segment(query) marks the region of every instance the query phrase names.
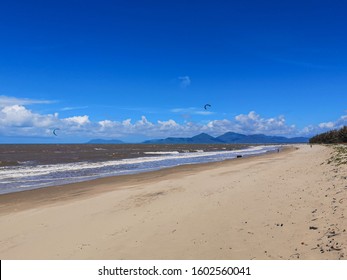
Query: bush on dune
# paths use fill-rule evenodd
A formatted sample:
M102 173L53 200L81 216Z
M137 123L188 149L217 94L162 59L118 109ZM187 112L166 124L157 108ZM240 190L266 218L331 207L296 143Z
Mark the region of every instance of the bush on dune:
M311 138L310 137L309 143L328 144L343 143L347 143L347 126L344 126L344 127L338 130L333 130L320 134L317 135Z

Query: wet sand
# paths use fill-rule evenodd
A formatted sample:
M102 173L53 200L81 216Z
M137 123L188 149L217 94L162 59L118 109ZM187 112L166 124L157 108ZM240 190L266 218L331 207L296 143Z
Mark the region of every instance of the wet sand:
M105 178L92 181L4 195L0 195L0 259L6 259L345 259L347 247L347 223L345 217L347 213L347 165L327 164L332 152L332 147L320 146L298 145L296 149L261 156L214 163L183 166L142 174Z

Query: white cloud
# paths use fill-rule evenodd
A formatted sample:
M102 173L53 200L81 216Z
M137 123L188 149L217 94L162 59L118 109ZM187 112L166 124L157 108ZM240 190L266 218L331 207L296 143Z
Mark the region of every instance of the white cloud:
M203 111L201 110L197 110L199 111L195 111L194 114L199 115L212 115L215 114L211 111L206 111L208 110Z
M25 98L19 98L0 95L0 108L3 107L17 105L21 105L40 104L48 104L56 102L54 101L44 100L40 100Z
M19 105L13 105L9 106L5 106L0 112L0 120L2 124L9 126L28 126L32 125L33 121L32 123L33 118L30 118L34 115L31 112L24 107Z
M323 122L325 123L320 123L318 126L321 128L326 129L324 128L328 129L332 129L333 128L335 124L332 122Z
M142 115L141 120L137 121L134 126L136 128L143 128L141 129L145 128L148 129L154 127L153 123L149 122L145 116L143 116Z
M109 128L114 127L115 123L115 122L108 120L102 120L104 121L99 121L98 124L103 128Z
M0 111L0 125L6 127L45 127L51 125L56 122L58 118L58 114L54 114L42 115L35 113L21 105L12 105L3 107Z
M347 126L347 115L343 115L334 121L323 122L318 124L319 125L311 125L307 126L298 133L305 135L310 135L308 136L319 134L330 130L339 129L343 127L343 126Z
M204 132L212 134L215 136L223 134L230 131L237 132L243 132L239 130L235 123L229 120L225 119L222 120L216 120L210 121L205 125L202 128Z
M126 128L127 127L131 126L131 119L127 119L123 121L122 122L122 126L123 124Z
M169 110L174 113L179 113L188 112L186 111L192 108L185 108L187 109L183 108L176 108Z
M189 76L182 76L177 78L180 80L180 84L182 88L186 88L191 85L191 80Z
M285 117L281 115L276 117L268 118L263 118L254 111L250 111L247 115L241 114L235 117L237 130L243 131L244 133L248 134L252 133L256 134L281 135L290 135L295 133L295 125L286 125Z
M216 119L201 123L189 121L190 117L185 118L182 124L172 119L163 119L152 121L148 120L146 116L142 116L139 120L126 119L117 121L113 120L103 120L96 122L90 119L89 115L77 115L64 118L59 118L58 113L50 114L40 114L32 111L21 104L11 104L14 102L33 104L33 100L28 99L4 98L2 95L0 111L0 135L7 136L30 136L53 137L51 129L60 128L59 138L68 137L72 138L76 137L89 139L102 137L107 138L112 138L116 137L121 138L131 137L154 138L179 137L190 137L202 132L208 133L213 136L217 136L230 131L246 134L261 134L272 135L293 136L304 135L309 136L332 129L337 129L347 124L347 115L344 115L334 121L330 121L308 126L301 130L296 129L295 125L287 124L284 116L272 116L268 118L262 117L254 111L244 114L240 114L231 119ZM205 111L192 107L188 108L176 108L171 110L173 113L190 115L199 114Z
M171 119L167 121L161 121L159 120L158 122L159 126L159 130L167 130L176 129L180 127L180 125L173 120Z
M89 116L85 115L83 116L76 116L63 119L62 121L66 122L70 124L77 124L78 126L82 126L90 123Z
M207 110L200 110L199 108L193 107L190 107L186 108L174 108L169 111L173 113L178 113L182 115L213 115L214 113L213 111Z
M247 114L241 114L236 116L234 120L222 119L224 120L212 120L207 123L197 123L185 121L184 123L177 123L174 119L164 120L158 120L154 123L150 121L143 115L140 120L133 121L129 118L122 121L104 120L96 122L91 121L88 115L76 116L59 119L58 113L43 115L35 113L21 105L5 106L0 111L0 133L4 135L19 135L31 136L35 135L46 136L52 136L52 128L60 128L60 137L67 136L89 137L121 137L141 135L148 138L167 137L188 137L203 132L209 133L214 136L222 134L229 131L233 131L246 134L263 133L271 135L287 135L295 132L294 126L289 126L285 124L285 120L283 116L275 117L266 119L262 118L253 111ZM176 112L184 112L187 110L179 109L175 109Z
M64 111L69 111L76 110L85 109L89 107L87 106L81 106L79 107L64 107L59 110Z

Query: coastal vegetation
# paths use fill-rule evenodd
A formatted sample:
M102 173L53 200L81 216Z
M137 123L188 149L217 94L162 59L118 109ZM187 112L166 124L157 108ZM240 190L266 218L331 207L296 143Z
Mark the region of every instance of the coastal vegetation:
M333 130L323 133L317 135L309 139L309 143L314 144L332 144L343 143L347 143L347 126L344 126L344 127L338 130Z
M329 164L333 163L336 166L338 166L342 164L347 164L347 145L344 145L340 144L338 145L334 145L334 152L333 152L331 157L328 159L327 163Z

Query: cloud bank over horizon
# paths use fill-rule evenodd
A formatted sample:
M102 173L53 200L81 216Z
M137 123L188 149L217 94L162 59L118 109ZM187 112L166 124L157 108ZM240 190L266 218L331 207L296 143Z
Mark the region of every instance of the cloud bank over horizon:
M251 111L245 114L239 114L230 119L217 119L195 122L186 119L180 123L171 118L166 120L160 119L151 122L144 113L140 119L134 120L130 118L119 120L113 120L107 119L99 121L94 121L88 114L78 115L74 115L63 118L56 112L48 114L40 114L27 107L32 104L49 104L53 101L46 101L0 96L0 137L41 137L61 141L65 138L70 140L75 138L87 140L91 138L117 138L122 139L135 138L142 139L176 137L190 137L203 132L215 136L223 134L230 131L245 134L262 134L291 137L300 136L311 136L328 130L337 129L347 124L347 115L343 115L336 120L330 120L318 124L314 124L307 126L302 129L298 129L294 124L287 124L284 115L265 118L256 113L256 111ZM54 136L52 132L56 128L60 128L59 137ZM171 109L177 113L186 111L183 109ZM194 111L193 107L190 111Z

